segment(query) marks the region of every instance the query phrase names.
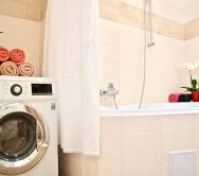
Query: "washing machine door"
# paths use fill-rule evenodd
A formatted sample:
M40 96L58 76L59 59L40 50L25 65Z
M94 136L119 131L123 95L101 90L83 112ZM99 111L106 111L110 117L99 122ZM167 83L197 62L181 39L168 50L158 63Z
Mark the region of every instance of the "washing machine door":
M24 173L34 167L42 158L47 150L49 143L49 130L47 124L37 111L32 107L21 104L16 103L14 104L9 104L0 106L0 174L13 175Z

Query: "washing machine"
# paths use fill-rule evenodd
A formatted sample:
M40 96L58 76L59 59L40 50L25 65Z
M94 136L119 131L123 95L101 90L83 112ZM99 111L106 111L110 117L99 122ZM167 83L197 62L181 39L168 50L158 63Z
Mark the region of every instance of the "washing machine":
M0 176L8 175L31 176L58 176L58 166L57 143L57 122L56 99L55 85L54 82L46 78L38 78L34 77L30 78L24 77L14 77L0 76Z

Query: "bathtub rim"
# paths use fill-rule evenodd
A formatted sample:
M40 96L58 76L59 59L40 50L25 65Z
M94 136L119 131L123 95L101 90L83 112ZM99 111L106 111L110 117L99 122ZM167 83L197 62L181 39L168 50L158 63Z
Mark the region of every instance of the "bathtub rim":
M135 108L139 106L137 104L129 105L122 105L118 107L121 107L117 110L113 107L106 107L104 106L100 107L100 116L103 117L123 117L123 116L127 117L134 116L132 117L144 116L142 117L151 116L155 116L174 115L179 115L196 114L198 113L199 115L199 102L191 102L187 103L159 103L145 104L146 107L141 109ZM149 108L152 107L154 108Z

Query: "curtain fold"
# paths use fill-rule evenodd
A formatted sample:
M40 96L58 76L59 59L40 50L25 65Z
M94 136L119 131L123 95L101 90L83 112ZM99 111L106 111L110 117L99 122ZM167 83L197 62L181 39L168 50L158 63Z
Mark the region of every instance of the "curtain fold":
M98 113L99 105L99 72L98 33L99 35L98 26L99 17L98 4L98 0L48 0L48 6L47 10L44 54L43 71L43 75L54 78L57 82L58 102L60 122L60 141L62 149L66 153L80 153L88 155L99 155L99 111Z

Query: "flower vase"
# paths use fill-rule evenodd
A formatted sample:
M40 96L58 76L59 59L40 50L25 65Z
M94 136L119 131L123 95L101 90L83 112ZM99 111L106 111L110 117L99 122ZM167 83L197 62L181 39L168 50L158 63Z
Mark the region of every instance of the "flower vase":
M193 103L194 102L199 102L199 91L192 91L191 95Z

